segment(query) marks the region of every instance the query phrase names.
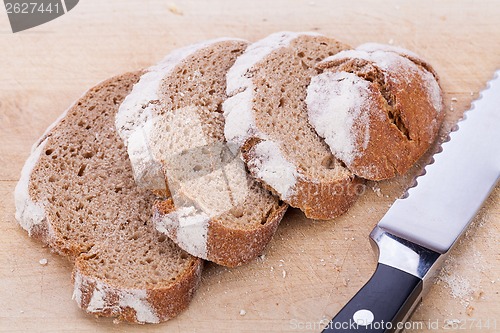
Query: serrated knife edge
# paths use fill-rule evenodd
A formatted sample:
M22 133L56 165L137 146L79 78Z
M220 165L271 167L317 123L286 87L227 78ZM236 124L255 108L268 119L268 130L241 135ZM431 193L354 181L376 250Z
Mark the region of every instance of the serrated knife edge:
M450 134L450 140L442 145L442 152L434 155L435 162L425 167L425 175L419 177L418 186L410 190L408 199L397 199L369 236L379 253L379 258L376 270L370 279L327 325L322 332L362 332L379 333L400 332L409 316L426 293L440 269L452 246L466 229L485 200L498 181L500 172L500 70L494 76L478 99L472 103L471 112L467 112L459 123L461 128ZM465 174L470 167L472 174ZM466 157L461 157L462 149Z

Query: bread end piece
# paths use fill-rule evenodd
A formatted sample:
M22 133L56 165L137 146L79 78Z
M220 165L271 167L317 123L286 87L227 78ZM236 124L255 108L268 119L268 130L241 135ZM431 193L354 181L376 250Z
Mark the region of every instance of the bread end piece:
M316 66L323 72L312 78L306 98L309 120L320 136L324 138L334 155L345 163L348 169L356 175L371 180L381 180L404 174L430 146L436 137L444 116L442 94L437 76L431 66L409 51L398 48L376 44L365 44L354 50L343 51L322 61Z

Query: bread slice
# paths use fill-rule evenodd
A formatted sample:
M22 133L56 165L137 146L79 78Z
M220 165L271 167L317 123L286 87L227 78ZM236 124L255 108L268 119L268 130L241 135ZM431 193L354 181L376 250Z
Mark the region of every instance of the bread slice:
M444 116L441 91L436 73L430 65L408 50L385 45L371 43L362 45L355 50L344 51L322 61L317 67L324 72L313 78L309 87L306 101L308 106L309 120L320 136L324 138L334 155L341 159L352 172L358 176L372 180L381 180L404 174L428 148L435 139Z
M182 248L192 255L231 267L243 264L261 254L275 232L287 206L248 175L241 159L233 154L225 142L223 133L224 121L220 105L226 98L225 74L247 46L247 42L237 39L217 39L175 51L145 73L121 106L116 119L117 129L127 146L136 180L140 186L162 193L170 193L171 197L159 202L155 205L154 219L157 229L167 235Z
M16 218L29 235L40 240L62 255L74 262L74 298L79 306L87 312L101 316L110 316L133 322L144 323L157 323L173 317L187 307L197 286L201 273L202 261L184 252L165 236L154 229L151 219L154 196L147 191L137 188L124 145L115 132L114 117L122 101L142 73L136 72L114 77L91 89L66 111L57 123L51 127L35 146L22 171L21 178L15 189Z
M325 143L315 132L308 122L305 102L306 90L312 76L317 74L315 66L319 61L349 47L333 39L313 33L280 32L271 35L249 46L243 55L239 57L227 75L227 93L230 97L223 105L224 114L226 119L225 134L227 141L234 144L242 150L244 159L251 174L264 183L283 200L292 206L300 208L307 217L315 219L330 219L344 213L353 203L363 189L361 180L357 178L334 157Z

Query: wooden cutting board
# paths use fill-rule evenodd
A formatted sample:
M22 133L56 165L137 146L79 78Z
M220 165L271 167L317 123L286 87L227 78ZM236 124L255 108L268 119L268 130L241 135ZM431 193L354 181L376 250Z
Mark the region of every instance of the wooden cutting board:
M200 288L188 310L172 321L159 325L144 326L114 323L109 319L97 319L82 312L72 300L71 264L29 238L14 220L13 191L32 144L69 104L97 82L116 74L149 66L159 60L172 49L205 39L223 36L232 36L255 40L280 30L312 30L332 36L353 45L371 41L403 46L420 54L431 62L441 77L447 113L443 134L458 120L500 64L500 3L496 1L384 1L323 1L319 0L187 1L109 1L83 0L69 13L51 22L24 32L12 34L4 10L0 11L0 331L93 332L107 331L148 332L320 332L320 321L330 319L369 278L376 264L376 259L369 245L368 234L396 198L401 195L428 156L406 176L379 183L369 183L365 194L347 214L332 221L316 222L307 219L297 210L290 210L263 257L243 267L232 269L207 264ZM406 332L451 331L490 332L500 332L500 191L497 187L465 236L451 253L444 270L429 294L410 319L414 326ZM48 259L46 266L39 263L40 259Z

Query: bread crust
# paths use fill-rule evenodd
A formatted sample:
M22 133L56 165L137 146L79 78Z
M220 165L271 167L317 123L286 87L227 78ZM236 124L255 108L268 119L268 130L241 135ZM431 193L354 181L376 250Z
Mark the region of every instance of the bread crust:
M117 317L122 320L139 323L154 323L164 321L174 317L186 308L193 296L201 277L202 260L185 254L187 262L186 269L180 268L179 275L175 277L175 281L161 281L156 285L150 285L136 289L117 284L111 280L104 277L97 276L88 265L89 256L88 252L93 246L64 235L64 231L54 228L55 217L47 202L36 199L37 186L34 185L33 175L40 172L41 157L47 159L47 149L57 147L61 138L60 133L69 124L67 116L80 115L80 102L93 99L99 92L108 89L125 89L137 81L142 72L134 72L117 76L102 82L91 89L78 100L51 126L33 148L32 154L28 159L22 172L20 181L16 187L16 218L30 236L39 240L61 255L66 257L75 264L72 276L75 283L73 297L79 306L87 312L100 316ZM87 109L89 119L93 113ZM118 109L119 101L113 101ZM156 232L152 224L150 232ZM88 307L92 300L94 307ZM106 239L106 234L98 237ZM88 130L82 126L82 131ZM61 196L66 193L61 190ZM96 291L98 285L101 291ZM93 232L89 226L89 233ZM122 146L115 149L124 149ZM182 253L179 248L177 252Z
M211 219L207 237L207 258L216 263L229 267L236 267L244 264L254 259L263 252L275 233L281 220L289 206L283 203L271 208L267 215L267 219L262 222L263 227L258 227L248 230L244 230L228 227L223 223L224 217L220 216ZM164 223L165 216L175 210L173 203L170 199L161 201L157 201L154 206L154 217L156 225ZM167 228L166 232L169 237L176 239L177 227Z
M208 234L208 254L212 257L214 262L222 262L229 267L235 267L246 263L261 255L271 240L277 229L280 222L286 211L288 206L284 204L274 208L268 219L264 222L264 226L250 231L246 230L232 229L226 226L217 219L212 219ZM233 253L240 253L242 256L235 257Z

